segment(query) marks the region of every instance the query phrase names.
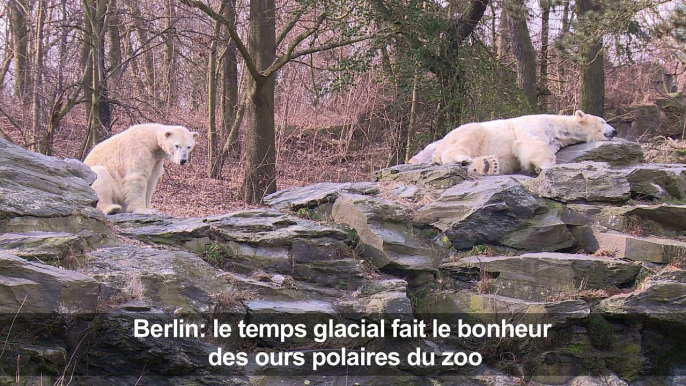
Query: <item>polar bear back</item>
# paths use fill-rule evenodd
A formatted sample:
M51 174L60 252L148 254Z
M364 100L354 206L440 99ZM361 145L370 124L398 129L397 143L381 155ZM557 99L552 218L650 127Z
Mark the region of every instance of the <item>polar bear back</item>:
M444 137L438 145L433 155L432 159L434 163L443 163L440 156L448 149L458 147L465 152L468 156L473 158L484 155L502 156L513 152L512 146L515 140L515 128L510 120L496 120L479 123L471 123L463 125L453 130Z
M502 173L507 174L518 171L530 172L535 169L550 167L555 161L554 155L560 148L578 143L611 139L617 131L600 118L577 110L573 116L539 114L477 123L469 123L461 126L448 133L438 144L432 156L432 161L439 164L458 163L465 165L483 164L483 171L476 168L477 173Z
M98 165L107 167L111 173L121 177L129 170L151 167L150 162L153 159L164 159L170 157L160 146L158 136L167 128L174 127L159 124L149 123L132 126L126 130L111 137L95 146L88 155L84 161L84 163L92 167Z

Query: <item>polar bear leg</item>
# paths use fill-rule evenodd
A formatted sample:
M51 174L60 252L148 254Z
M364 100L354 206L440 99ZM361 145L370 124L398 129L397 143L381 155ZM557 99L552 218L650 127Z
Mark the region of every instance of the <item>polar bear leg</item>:
M152 170L148 183L146 193L146 208L152 208L151 200L153 194L156 189L158 183L161 178L164 171L163 166L165 161L161 160L155 164Z
M471 164L473 160L466 151L460 148L453 147L445 150L440 156L440 164L460 164L464 166Z
M545 142L538 140L533 140L530 138L525 140L519 140L514 143L513 150L520 162L523 170L530 173L535 171L537 174L542 170L547 169L555 165L556 161L555 154Z
M92 186L98 197L98 201L97 208L106 214L115 214L120 212L124 209L119 205L114 202L115 198L118 194L115 190L118 185L114 178L113 178L105 166L95 166L91 169L96 173L97 177Z
M493 175L514 174L519 168L519 162L514 155L506 155L498 157L496 156L491 155L487 156L483 156L474 158L472 163L469 168L469 171L474 174L483 175Z
M126 206L126 210L135 214L152 214L157 213L155 210L151 209L146 206L146 197L148 185L148 180L145 175L138 173L133 173L125 177L122 182L122 192L124 196L124 201Z

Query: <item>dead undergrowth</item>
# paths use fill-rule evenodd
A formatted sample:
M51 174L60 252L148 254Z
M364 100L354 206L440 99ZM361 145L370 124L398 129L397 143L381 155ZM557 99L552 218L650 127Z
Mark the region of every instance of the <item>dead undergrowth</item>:
M686 163L686 141L682 140L669 138L663 136L659 136L641 143L642 147L643 147L645 160L652 163Z

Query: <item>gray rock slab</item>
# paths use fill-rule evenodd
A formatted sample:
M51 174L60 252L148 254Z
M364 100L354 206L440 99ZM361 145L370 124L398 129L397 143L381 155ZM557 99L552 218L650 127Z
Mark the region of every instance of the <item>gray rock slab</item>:
M570 320L582 320L590 314L590 307L581 300L569 300L557 302L538 302L507 297L495 294L480 294L467 289L459 291L436 291L418 295L414 303L418 310L426 315L442 315L450 317L461 317L474 322L486 323L500 320L503 315L516 315L517 323L566 323Z
M666 228L682 231L686 231L686 205L679 205L661 204L663 205L651 206L647 205L637 206L626 211L624 216L633 215L648 219L657 223Z
M98 217L100 212L95 209L97 197L94 191L90 188L90 184L94 179L95 175L87 166L76 160L63 160L32 152L10 143L0 137L0 219L20 216L47 217L71 216L76 212L92 217Z
M448 189L435 201L426 205L418 210L413 220L416 226L421 227L431 226L443 231L455 248L462 250L481 244L502 245L520 249L553 251L570 247L576 242L562 221L541 202L536 199L517 179L507 176L482 177L473 181L467 181Z
M598 250L604 250L614 253L616 258L624 258L636 261L643 261L666 264L681 256L686 256L686 243L670 239L654 237L640 237L614 232L603 232L595 230L594 235ZM583 246L590 252L594 252L591 245L590 247Z
M580 163L559 164L542 171L537 178L525 184L528 188L544 197L563 202L624 202L630 198L630 185L624 173L609 168L609 164L585 161Z
M557 164L587 161L605 162L614 167L631 165L644 162L644 156L642 148L639 143L618 138L608 141L602 141L592 142L574 145L563 148L556 154Z
M0 249L23 258L36 259L44 262L48 261L53 262L58 261L68 256L78 255L84 251L84 247L82 239L75 234L62 232L28 232L26 233L6 233L0 234Z
M683 328L686 323L686 270L665 270L646 280L639 289L628 295L618 295L601 301L597 307L598 311L611 315L620 316L641 316L646 318L679 324Z
M327 203L332 203L343 193L370 195L374 195L380 193L375 183L368 182L350 183L337 183L323 182L309 185L302 187L291 188L276 192L265 197L264 201L267 205L278 209L296 211L301 208L312 208Z
M509 297L535 301L546 301L549 297L567 294L572 296L582 290L619 288L631 285L639 272L640 264L604 257L588 255L546 252L526 254L517 256L473 256L442 265L441 268L458 277L478 280L482 274L488 274L493 280L493 293Z
M639 199L650 199L669 198L682 199L686 197L686 166L681 164L642 164L620 170L625 174L627 179L630 184L632 196Z
M0 251L0 313L12 315L20 311L24 315L59 313L92 313L96 311L101 290L101 284L93 278L82 273L35 262L31 262L19 257Z
M408 208L392 201L372 197L357 195L343 195L335 203L332 210L332 218L338 223L346 224L355 229L360 240L363 245L363 256L369 257L378 269L392 269L398 271L435 271L441 258L428 241L423 239L409 224L410 212Z
M87 253L87 260L80 270L84 273L107 284L113 292L134 290L140 292L144 298L135 300L146 300L159 309L178 312L210 312L215 303L214 297L229 288L228 282L222 275L222 271L214 268L194 254L182 251L173 251L130 245L122 245L117 247L98 249Z
M296 280L327 285L333 288L346 289L353 289L361 285L364 276L359 263L359 259L354 258L351 246L354 242L351 234L339 228L330 226L284 214L274 209L261 209L230 214L204 219L210 225L213 236L213 244L222 246L219 251L223 256L224 269L236 271L240 273L248 274L256 269L260 269L268 273L290 275Z
M467 167L456 165L438 165L416 164L401 164L374 172L374 177L376 181L396 181L404 183L417 185L425 188L446 189L468 179Z
M211 227L204 219L189 219L179 220L175 219L149 218L136 221L116 222L119 228L118 233L122 235L135 238L148 243L167 245L178 245L194 252L200 253L204 252L205 246L210 243Z

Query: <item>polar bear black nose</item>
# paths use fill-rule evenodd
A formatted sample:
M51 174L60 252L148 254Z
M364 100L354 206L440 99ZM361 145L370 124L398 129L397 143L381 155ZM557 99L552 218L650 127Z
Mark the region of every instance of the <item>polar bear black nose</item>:
M607 126L604 134L606 138L611 139L617 135L617 130L614 128L608 125L605 126ZM606 130L609 128L611 130Z
M185 165L188 161L185 159L181 159L180 161L180 165Z

